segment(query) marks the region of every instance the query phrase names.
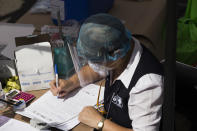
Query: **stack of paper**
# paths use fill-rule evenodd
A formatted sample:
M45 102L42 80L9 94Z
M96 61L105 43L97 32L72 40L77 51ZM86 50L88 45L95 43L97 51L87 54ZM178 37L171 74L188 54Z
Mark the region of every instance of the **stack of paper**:
M96 104L99 88L99 86L94 84L90 84L90 85L74 91L69 94L65 99L58 99L57 96L53 96L51 92L49 91L47 92L23 111L21 112L16 112L19 114L26 116L30 118L36 118L42 120L42 121L47 123L52 126L56 127L63 130L67 130L71 129L79 123L78 119L78 115L85 106L92 105L92 106ZM103 86L100 95L100 100L103 100L104 92Z
M0 116L0 130L3 131L15 131L13 130L18 131L38 131L37 129L31 126L31 125L18 120L12 119L4 116Z

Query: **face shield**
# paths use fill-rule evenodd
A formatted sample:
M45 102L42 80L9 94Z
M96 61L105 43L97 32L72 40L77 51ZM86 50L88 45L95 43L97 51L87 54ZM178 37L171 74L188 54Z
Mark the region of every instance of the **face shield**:
M109 71L113 69L113 67L108 67L107 64L115 61L121 58L126 55L126 54L129 50L131 46L130 44L131 36L129 32L125 31L126 30L121 31L114 27L102 23L91 22L94 20L90 19L90 21L86 20L83 25L82 25L80 30L78 39L76 43L72 43L68 41L68 45L69 49L72 59L74 67L79 79L81 87L82 86L84 86L88 84L99 80L100 77L104 77L108 75ZM121 23L117 23L120 25L124 27ZM109 14L108 16L105 16L105 17L109 18ZM107 23L109 22L108 20Z
M68 45L71 56L75 70L76 73L78 77L80 84L82 87L90 83L92 83L100 80L100 78L107 76L109 69L108 69L104 66L105 60L103 62L97 63L96 64L78 54L77 49L77 47L75 43L68 43Z

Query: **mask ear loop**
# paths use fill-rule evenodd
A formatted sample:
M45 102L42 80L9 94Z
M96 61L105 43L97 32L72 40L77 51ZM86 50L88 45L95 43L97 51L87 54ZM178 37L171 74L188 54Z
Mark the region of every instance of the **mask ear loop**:
M101 90L102 85L102 81L101 81L98 94L97 101L96 107L97 105L97 110L103 115L107 113L104 108L104 104L103 103L99 103L100 92Z

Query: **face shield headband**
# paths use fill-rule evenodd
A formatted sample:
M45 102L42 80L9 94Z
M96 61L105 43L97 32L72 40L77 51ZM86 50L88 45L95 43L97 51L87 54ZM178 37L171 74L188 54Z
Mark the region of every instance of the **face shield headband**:
M88 48L84 48L86 47L82 46L82 44L85 44L81 42L80 37L79 38L77 42L77 52L80 57L82 57L87 60L93 63L98 63L102 62L103 63L104 61L107 62L115 61L120 58L124 57L130 49L131 47L131 43L130 43L132 38L131 34L127 29L126 31L126 35L128 39L129 40L125 43L121 44L122 47L116 50L111 53L108 50L107 52L107 47L100 48L97 52L93 52L93 54L91 54L89 50L92 50ZM105 46L110 45L112 44L105 44Z

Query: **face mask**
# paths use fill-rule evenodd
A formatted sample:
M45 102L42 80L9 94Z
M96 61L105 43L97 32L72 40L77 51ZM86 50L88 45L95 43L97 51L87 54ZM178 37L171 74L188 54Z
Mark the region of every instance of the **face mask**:
M103 76L107 76L109 71L113 69L111 68L109 68L105 66L99 64L93 63L89 61L88 62L89 66L96 72L100 74L99 75Z

